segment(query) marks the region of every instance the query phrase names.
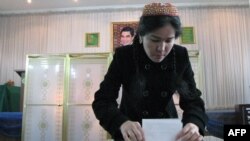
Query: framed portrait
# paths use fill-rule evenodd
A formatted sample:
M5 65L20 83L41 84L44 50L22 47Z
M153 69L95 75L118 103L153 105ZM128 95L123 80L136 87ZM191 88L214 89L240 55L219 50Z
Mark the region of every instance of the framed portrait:
M99 41L100 43L99 39L100 41L99 34L100 33L86 33L85 38L85 46L88 47L99 47Z
M111 39L111 44L114 52L117 47L121 47L127 45L132 44L134 38L138 27L138 22L134 21L132 22L112 22L111 29L112 29L111 34L112 34Z
M195 40L194 27L182 27L182 33L180 39L181 44L195 44Z

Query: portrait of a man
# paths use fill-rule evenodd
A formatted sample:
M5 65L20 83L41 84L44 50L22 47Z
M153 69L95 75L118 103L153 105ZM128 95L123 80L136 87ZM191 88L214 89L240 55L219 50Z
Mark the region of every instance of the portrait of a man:
M133 28L129 26L124 26L126 27L123 27L120 33L120 45L122 46L131 45L133 42L134 37L135 33L134 29Z
M112 47L114 52L116 48L121 47L128 45L131 45L136 34L136 31L138 26L138 22L113 22L112 25Z

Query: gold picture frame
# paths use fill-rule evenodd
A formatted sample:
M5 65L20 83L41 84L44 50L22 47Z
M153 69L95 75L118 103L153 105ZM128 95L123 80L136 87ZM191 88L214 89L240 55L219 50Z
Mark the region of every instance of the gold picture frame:
M134 36L135 36L138 26L138 22L136 21L132 21L128 22L112 22L111 27L111 43L112 49L114 52L116 48L121 46L120 41L121 37L120 33L123 28L126 27L130 27L134 29L134 34L135 32Z
M182 33L180 37L180 40L181 44L195 44L195 36L194 27L189 26L187 27L182 27Z
M99 47L100 37L99 33L95 32L97 33L86 33L85 36L85 46L88 47Z

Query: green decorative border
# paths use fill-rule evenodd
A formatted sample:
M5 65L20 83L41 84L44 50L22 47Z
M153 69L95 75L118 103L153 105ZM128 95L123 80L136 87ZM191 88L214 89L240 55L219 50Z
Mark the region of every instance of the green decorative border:
M181 44L195 44L195 40L194 27L182 27L182 33L180 38L181 40Z
M86 33L85 38L85 46L88 47L99 47L99 43L100 41L99 37L99 33Z

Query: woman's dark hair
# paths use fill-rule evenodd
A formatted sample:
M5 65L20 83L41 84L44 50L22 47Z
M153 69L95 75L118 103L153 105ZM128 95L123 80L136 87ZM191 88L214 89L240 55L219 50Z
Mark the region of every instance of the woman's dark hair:
M143 77L140 73L139 68L139 63L138 65L140 58L138 51L141 46L142 48L142 44L139 41L139 36L143 36L158 29L170 24L175 30L175 38L178 38L181 34L181 25L180 18L177 16L171 16L161 15L157 16L153 15L155 16L142 16L140 19L138 27L137 32L133 41L134 53L134 58L136 69L136 81L137 95L140 96L140 91L143 91L143 88L145 84L145 81ZM175 58L174 60L174 68L175 66ZM174 51L174 55L175 57L175 53ZM175 68L174 70L176 70Z
M178 38L181 34L182 33L181 26L181 22L179 16L172 16L160 15L158 16L141 16L138 27L137 32L134 39L133 44L134 46L138 46L140 44L139 41L139 36L143 36L160 28L164 27L164 26L169 24L174 28L176 33L175 34L175 38Z
M139 69L139 59L140 61L139 49L143 46L139 41L139 36L143 36L145 35L169 24L172 25L175 30L175 38L178 38L181 34L181 25L180 18L177 16L141 16L140 20L136 35L133 42L134 51L134 55L133 57L135 62L136 72L136 85L135 83L136 90L135 94L137 94L137 96L141 96L140 95L143 90L145 86L145 80ZM185 98L195 98L195 96L199 96L200 93L197 90L197 95L188 95L190 94L186 83L178 78L177 76L176 69L175 50L176 49L172 48L173 52L173 58L174 77L176 81L177 82L173 82L173 85L176 85L178 90L179 94Z

